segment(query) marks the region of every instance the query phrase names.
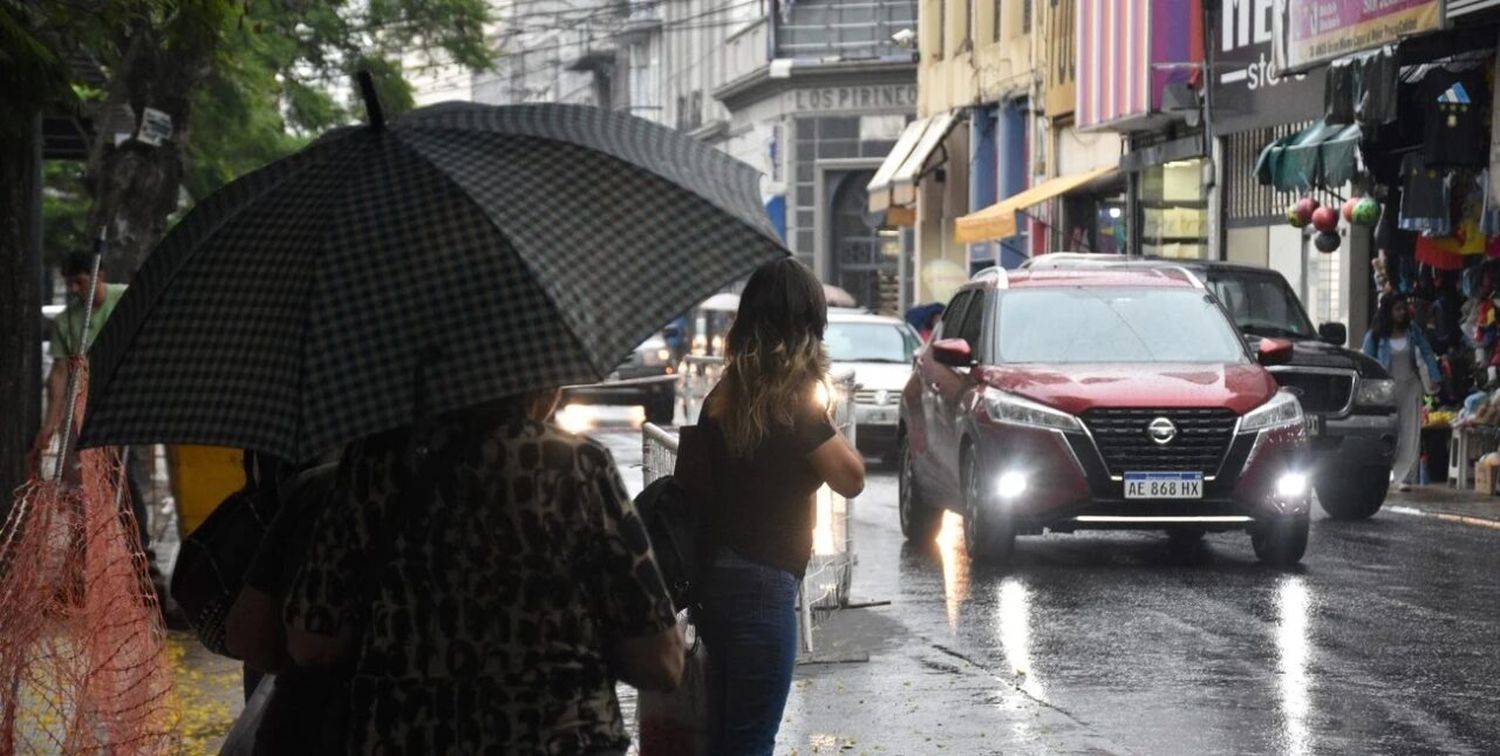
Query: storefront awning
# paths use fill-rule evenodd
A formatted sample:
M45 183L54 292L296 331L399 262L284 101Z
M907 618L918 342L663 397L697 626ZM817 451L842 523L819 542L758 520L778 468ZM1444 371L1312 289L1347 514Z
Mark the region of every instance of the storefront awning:
M956 242L966 244L1006 238L1017 234L1016 212L1065 194L1084 185L1100 180L1117 172L1117 166L1108 166L1076 174L1050 179L988 207L956 219L954 237Z
M1256 165L1256 175L1259 182L1283 190L1307 189L1318 186L1333 188L1341 186L1353 178L1358 169L1358 149L1361 133L1358 125L1342 125L1320 122L1298 133L1273 142L1262 150Z
M953 111L912 122L907 126L867 187L869 195L869 210L873 213L884 212L892 207L914 205L916 197L915 187L929 158L956 123L959 115Z

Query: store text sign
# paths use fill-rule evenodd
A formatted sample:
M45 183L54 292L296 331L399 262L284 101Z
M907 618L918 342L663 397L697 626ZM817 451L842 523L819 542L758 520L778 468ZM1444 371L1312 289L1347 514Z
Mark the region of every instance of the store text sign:
M1442 0L1290 0L1284 13L1277 20L1276 49L1277 61L1283 70L1303 70L1315 64L1384 45L1404 37L1436 30L1442 22Z
M830 111L888 109L915 110L917 103L917 88L915 84L836 86L800 89L788 94L793 108L797 111Z

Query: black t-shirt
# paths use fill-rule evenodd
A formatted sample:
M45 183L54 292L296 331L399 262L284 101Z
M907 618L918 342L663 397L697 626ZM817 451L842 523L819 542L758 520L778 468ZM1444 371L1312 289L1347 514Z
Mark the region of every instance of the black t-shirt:
M1421 155L1410 152L1402 161L1403 182L1401 197L1399 227L1410 231L1419 231L1438 237L1447 236L1452 230L1452 209L1446 172L1426 163Z
M1482 167L1488 164L1488 152L1485 148L1486 136L1485 116L1489 95L1482 69L1454 73L1440 68L1423 78L1418 87L1418 101L1424 116L1424 155L1429 166L1459 166Z
M722 426L705 411L702 421L712 479L707 518L710 538L717 546L729 548L748 560L787 571L801 578L812 554L812 535L816 514L815 494L823 482L807 457L836 434L832 420L809 399L806 407L796 413L792 426L774 426L749 459L730 457ZM704 407L713 405L718 392L716 388Z

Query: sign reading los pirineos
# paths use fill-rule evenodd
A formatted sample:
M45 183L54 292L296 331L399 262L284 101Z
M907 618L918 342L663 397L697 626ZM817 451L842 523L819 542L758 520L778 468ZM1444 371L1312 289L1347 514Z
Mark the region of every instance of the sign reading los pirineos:
M1443 0L1290 0L1285 13L1277 19L1276 46L1277 61L1283 70L1303 70L1313 65L1396 41L1400 38L1439 29L1442 22Z

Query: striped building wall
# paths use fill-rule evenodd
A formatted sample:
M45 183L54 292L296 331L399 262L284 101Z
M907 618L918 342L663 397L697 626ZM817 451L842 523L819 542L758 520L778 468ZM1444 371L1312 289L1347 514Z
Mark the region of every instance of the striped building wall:
M1081 128L1115 127L1129 128L1146 126L1142 121L1160 109L1163 92L1170 83L1189 80L1194 74L1193 64L1201 64L1203 49L1203 21L1200 0L1077 0L1077 80L1075 122Z

